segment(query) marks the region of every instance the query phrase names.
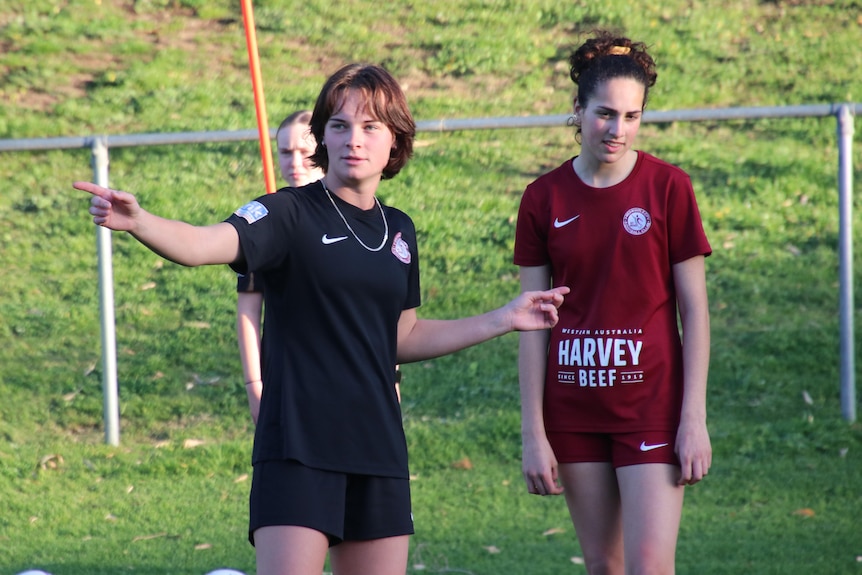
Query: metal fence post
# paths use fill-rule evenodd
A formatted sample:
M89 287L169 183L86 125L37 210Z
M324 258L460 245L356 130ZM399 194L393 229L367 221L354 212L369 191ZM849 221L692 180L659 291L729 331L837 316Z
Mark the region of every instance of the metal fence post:
M119 446L119 415L115 326L113 280L111 230L98 225L97 230L98 271L99 278L102 358L103 412L105 428L105 440L108 445ZM91 159L95 184L108 188L108 150L104 138L95 138L91 148L92 152Z
M853 423L856 419L855 374L854 317L853 262L852 235L852 144L854 129L854 119L849 105L841 105L837 114L839 150L839 271L840 279L839 290L840 338L840 377L842 414L845 420Z

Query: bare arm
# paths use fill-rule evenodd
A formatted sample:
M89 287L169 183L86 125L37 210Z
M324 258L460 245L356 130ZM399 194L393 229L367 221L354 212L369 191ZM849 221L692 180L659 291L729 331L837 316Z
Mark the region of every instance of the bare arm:
M237 333L240 357L246 390L248 397L250 411L253 421L257 424L263 385L261 373L260 349L261 315L263 297L261 292L238 292L237 297Z
M712 451L706 423L706 398L707 380L710 351L710 331L704 260L704 256L698 256L674 265L673 272L682 327L684 379L684 394L680 424L677 436L676 448L681 464L680 484L692 484L701 480L708 472L711 465Z
M142 209L133 195L86 182L75 182L72 187L92 194L90 212L95 224L117 231L127 231L151 250L170 261L187 266L196 266L210 264L227 264L236 261L240 254L239 236L233 226L223 222L208 226L195 226L181 221L162 218Z
M562 493L563 489L558 480L558 464L546 436L543 414L543 399L550 333L548 329L521 333L519 347L519 377L521 400L522 426L522 471L529 492L541 495L557 494ZM547 289L551 282L550 266L520 267L521 285L522 290Z
M512 331L545 329L555 325L558 319L557 309L562 303L563 297L569 290L564 286L553 290L535 291L522 294L504 306L480 315L454 320L438 320L418 319L414 308L402 312L398 327L398 362L403 363L419 361L452 353Z

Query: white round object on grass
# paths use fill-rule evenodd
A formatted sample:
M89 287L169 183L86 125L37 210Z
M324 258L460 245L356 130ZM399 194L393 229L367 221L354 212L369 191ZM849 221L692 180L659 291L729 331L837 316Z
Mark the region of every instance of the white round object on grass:
M44 571L40 570L27 570L19 573L16 575L50 575L50 574Z
M247 575L240 571L228 568L221 568L209 572L205 575Z

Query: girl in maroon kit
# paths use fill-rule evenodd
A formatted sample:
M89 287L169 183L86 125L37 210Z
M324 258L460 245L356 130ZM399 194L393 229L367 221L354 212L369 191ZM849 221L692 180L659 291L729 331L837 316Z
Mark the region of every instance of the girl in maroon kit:
M687 173L633 147L650 88L656 81L655 65L644 44L601 31L572 53L570 75L577 87L573 120L581 153L527 186L518 216L514 262L520 266L522 290L536 290L564 284L572 289L560 309L560 320L553 329L521 334L519 368L522 402L523 471L529 493L544 495L564 493L589 574L672 573L685 486L702 480L711 466L711 448L706 422L706 390L710 342L704 259L711 253ZM680 339L676 310L683 330Z

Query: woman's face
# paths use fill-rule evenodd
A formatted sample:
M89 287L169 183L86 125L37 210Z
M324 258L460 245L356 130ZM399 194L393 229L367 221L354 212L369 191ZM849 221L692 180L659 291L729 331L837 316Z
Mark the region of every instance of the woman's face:
M327 172L328 178L333 177L344 184L353 186L371 182L379 182L383 171L388 164L395 139L394 135L387 125L371 115L361 93L356 90L349 90L346 95L340 109L336 110L326 123L324 134L324 141L328 154L329 164Z
M277 133L277 154L280 171L283 178L291 187L300 187L321 179L324 175L322 170L312 164L310 157L315 149L315 142L308 125L300 123L286 126Z
M614 78L600 84L585 107L575 104L575 112L580 120L582 144L581 154L598 163L614 163L624 156L633 147L641 122L645 91L642 83L630 78Z

